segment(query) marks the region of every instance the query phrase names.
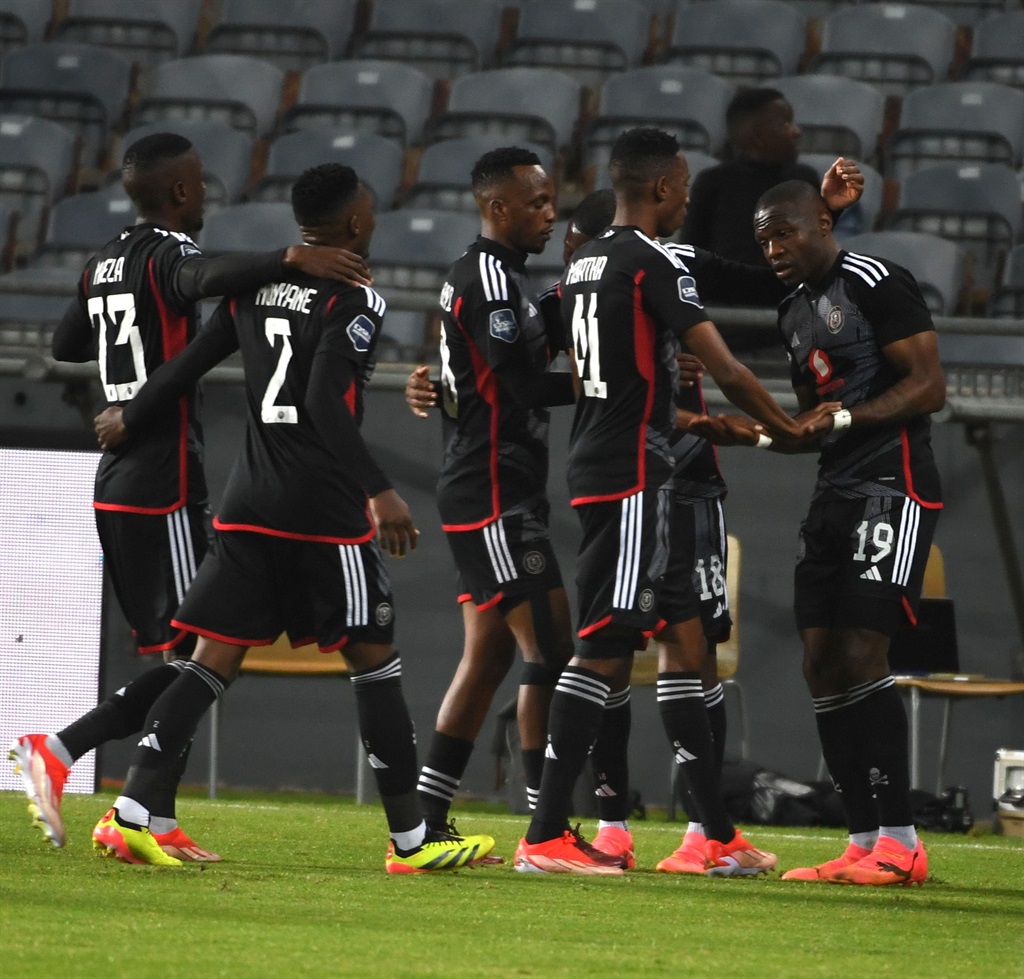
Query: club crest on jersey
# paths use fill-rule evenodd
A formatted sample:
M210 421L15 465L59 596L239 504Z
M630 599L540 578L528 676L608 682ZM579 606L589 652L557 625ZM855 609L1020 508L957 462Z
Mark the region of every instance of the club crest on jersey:
M375 620L378 627L386 627L393 619L394 615L392 606L388 603L384 602L377 606L375 612Z
M368 351L375 331L375 324L366 316L361 314L348 325L346 332L351 341L354 348L357 352L364 353Z
M517 339L519 331L518 323L512 310L508 308L491 311L489 318L489 333L494 338L511 344Z
M691 276L685 275L679 277L677 281L680 300L703 309L696 286L695 279Z
M537 551L529 551L523 559L523 567L529 573L534 575L539 574L546 568L546 561L544 555Z
M826 326L829 332L834 335L839 333L842 329L844 324L844 314L842 308L838 306L832 306L826 318Z
M640 592L638 599L638 606L640 610L645 613L650 611L654 606L655 597L654 592L650 589L645 589Z

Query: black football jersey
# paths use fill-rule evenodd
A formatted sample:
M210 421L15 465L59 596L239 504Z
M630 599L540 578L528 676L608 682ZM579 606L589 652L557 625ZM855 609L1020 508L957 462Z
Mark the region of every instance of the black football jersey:
M124 405L133 399L153 370L186 347L196 332L195 303L176 292L177 272L182 263L202 253L188 235L145 223L126 228L119 237L106 244L88 263L81 278L77 297L63 324L84 338L90 334L98 365L102 389L109 405ZM202 503L207 494L201 463L201 436L191 393L151 424L145 439L131 440L101 458L95 481L94 505L100 509L157 514L173 511L188 502Z
M898 382L899 376L881 351L889 344L935 327L916 281L906 269L880 258L841 251L830 273L814 289L802 284L784 300L779 309L779 328L790 359L793 386L812 389L820 400L839 401L848 408L872 399ZM940 505L940 487L930 440L930 418L926 415L904 422L846 430L824 436L816 494L850 498L866 496L909 496L925 504Z
M670 444L675 432L675 407L678 373L675 357L682 334L707 318L692 274L675 254L634 227L613 227L578 249L563 275L561 287L562 317L571 333L581 384L570 440L568 479L573 504L620 499L645 488L657 488L667 483L675 465Z
M229 478L214 526L221 531L256 531L289 538L350 544L368 540L375 534L360 473L348 458L339 458L321 438L305 406L312 372L344 358L353 368L347 390L337 392L358 426L363 418L363 389L372 372L386 304L370 287L354 287L312 278L298 273L220 306L209 329L234 330L243 357L248 414L245 440Z
M437 487L439 509L445 531L478 529L516 508L531 508L546 495L549 411L529 406L531 388L549 362L548 337L532 288L524 271L525 256L481 235L454 264L441 291L441 377L444 450Z

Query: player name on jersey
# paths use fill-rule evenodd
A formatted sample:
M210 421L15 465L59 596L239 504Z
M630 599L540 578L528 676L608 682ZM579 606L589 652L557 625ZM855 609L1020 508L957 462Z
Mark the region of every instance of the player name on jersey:
M283 307L295 312L300 312L308 315L310 311L310 305L318 292L317 288L304 287L288 282L277 282L258 289L255 300L256 305L269 305Z

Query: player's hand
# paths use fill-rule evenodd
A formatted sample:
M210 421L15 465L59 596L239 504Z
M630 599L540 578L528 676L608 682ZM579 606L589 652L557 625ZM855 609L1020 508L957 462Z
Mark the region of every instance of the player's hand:
M676 358L679 374L679 383L681 387L691 388L703 378L704 364L696 357L687 353L677 353Z
M421 418L429 418L429 410L437 406L437 395L429 375L430 368L426 365L420 365L409 375L405 389L405 397L408 405L413 414Z
M865 178L862 172L854 161L839 157L824 175L821 186L821 195L830 210L837 211L845 209L858 201L863 194Z
M831 431L834 423L833 414L842 408L841 402L824 402L798 415L792 420L796 430L788 433L791 439L798 441L814 439Z
M361 256L347 250L330 246L311 245L293 246L286 249L284 259L285 268L296 269L313 277L330 279L356 286L372 285L373 279L365 259Z
M408 551L415 550L420 532L415 526L407 504L393 489L388 489L369 499L370 509L377 532L381 548L393 557L404 557Z
M111 406L95 417L93 422L99 447L104 451L109 451L117 447L127 440L128 432L123 423L122 417L123 409L119 406Z
M765 426L748 417L740 415L720 415L716 416L698 415L691 419L687 427L692 432L705 438L718 446L756 446L762 436L766 435Z

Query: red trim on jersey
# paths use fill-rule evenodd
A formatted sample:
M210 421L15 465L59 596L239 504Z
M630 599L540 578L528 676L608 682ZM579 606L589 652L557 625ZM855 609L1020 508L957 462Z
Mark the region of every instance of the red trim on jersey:
M901 599L904 610L909 620L914 627L918 626L918 620L912 609L910 604L906 596L902 596Z
M497 594L486 602L478 605L476 607L479 612L486 611L499 604L504 597L503 592L498 592Z
M646 638L649 639L653 637L668 625L667 619L666 621L663 617L654 628L650 630L646 630L642 631L642 635ZM642 646L637 648L643 648Z
M638 371L647 383L647 396L645 402L644 412L638 435L638 474L637 491L645 487L645 465L646 433L653 406L655 381L654 372L654 325L650 317L643 309L640 285L645 273L642 269L634 278L634 344L635 358Z
M355 545L365 543L374 538L375 532L373 526L363 535L356 538L347 538L324 535L315 535L292 532L246 524L227 524L222 522L219 516L215 516L213 522L214 528L220 531L229 532L251 532L284 539L345 545Z
M138 652L143 655L166 651L174 648L181 644L188 634L185 630L181 630L174 639L168 642L149 646L138 646Z
M612 615L609 614L597 622L578 631L578 637L583 638L607 626L612 620Z
M305 646L313 644L316 640L316 636L311 636L296 640L289 639L290 645L293 650Z
M636 486L622 492L608 495L601 495L573 498L570 502L573 507L581 505L604 502L614 502L622 500L630 496L635 495L638 491Z
M171 624L192 633L232 645L239 646L268 646L273 644L277 637L270 639L243 639L222 635L218 633L172 619Z
M330 298L327 305L325 313L329 314L334 304L338 297L337 294L333 294Z
M229 309L232 317L234 318L236 314L236 309L237 299L233 296L229 301Z
M355 418L356 412L357 386L354 379L343 396L351 415Z
M327 654L338 651L348 643L349 637L346 635L337 643L327 647L317 645L319 650L323 654Z
M169 513L175 512L185 506L185 501L179 500L166 507L152 508L141 507L128 505L93 502L93 508L99 510L132 513L146 515L165 515Z
M154 270L155 260L151 257L147 265L148 275L152 292L160 317L163 358L165 362L184 349L188 342L187 331L187 317L172 314L165 304L158 288ZM187 459L188 399L182 396L179 400L179 494L178 505L184 504L187 499L188 478Z
M912 499L920 505L928 509L942 509L945 505L941 502L929 502L924 500L914 492L911 468L909 440L905 424L901 429L902 452L904 476L907 494Z
M88 267L82 272L82 285L83 291L87 296L89 283L88 276L89 271Z
M457 603L462 604L472 601L472 595L469 593L462 593L457 598Z

